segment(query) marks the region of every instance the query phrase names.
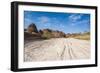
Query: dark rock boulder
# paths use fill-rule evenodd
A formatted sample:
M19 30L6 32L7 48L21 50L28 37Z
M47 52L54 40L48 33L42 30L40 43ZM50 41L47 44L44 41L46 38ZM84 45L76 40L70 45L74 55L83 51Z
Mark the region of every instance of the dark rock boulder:
M43 31L41 30L38 31L40 32L38 33L43 34Z
M36 25L33 23L29 25L27 30L30 34L31 33L33 32L38 33L38 31Z

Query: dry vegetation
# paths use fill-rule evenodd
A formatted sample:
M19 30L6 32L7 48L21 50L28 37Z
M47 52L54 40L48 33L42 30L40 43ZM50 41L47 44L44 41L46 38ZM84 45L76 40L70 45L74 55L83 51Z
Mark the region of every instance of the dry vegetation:
M84 40L90 40L90 32L86 32L82 34L79 34L71 37L74 38Z
M90 40L90 36L88 35L82 35L78 36L74 37L74 38L84 40Z

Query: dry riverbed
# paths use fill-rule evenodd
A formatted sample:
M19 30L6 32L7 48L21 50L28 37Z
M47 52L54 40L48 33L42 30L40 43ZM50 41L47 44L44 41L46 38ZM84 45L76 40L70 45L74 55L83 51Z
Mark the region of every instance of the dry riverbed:
M89 59L90 57L90 41L82 40L71 38L66 38L68 39L64 38L51 38L53 39L43 40L39 40L31 42L25 43L24 48L24 60L25 62L38 61L48 61L63 60L71 60L75 59L73 60L78 59Z

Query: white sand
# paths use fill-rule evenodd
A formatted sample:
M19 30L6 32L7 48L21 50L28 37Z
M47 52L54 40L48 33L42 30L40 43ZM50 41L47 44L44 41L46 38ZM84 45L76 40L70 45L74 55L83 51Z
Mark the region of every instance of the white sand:
M53 39L38 41L36 41L28 43L25 44L24 55L24 60L27 61L49 61L54 60L52 61L57 60L71 60L75 59L73 60L78 59L89 59L90 57L90 42L85 40L80 40L72 38L51 38Z

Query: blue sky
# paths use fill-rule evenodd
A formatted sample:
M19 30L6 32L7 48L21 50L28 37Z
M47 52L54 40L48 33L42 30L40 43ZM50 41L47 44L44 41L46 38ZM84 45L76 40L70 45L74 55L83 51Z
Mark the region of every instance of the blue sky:
M49 29L63 31L65 33L78 33L88 31L90 31L90 14L85 14L81 13L83 14L79 13L67 13L53 12L43 12L29 11L24 11L24 28L27 28L31 23L35 23L37 27L38 30L43 29L47 29L47 28Z

